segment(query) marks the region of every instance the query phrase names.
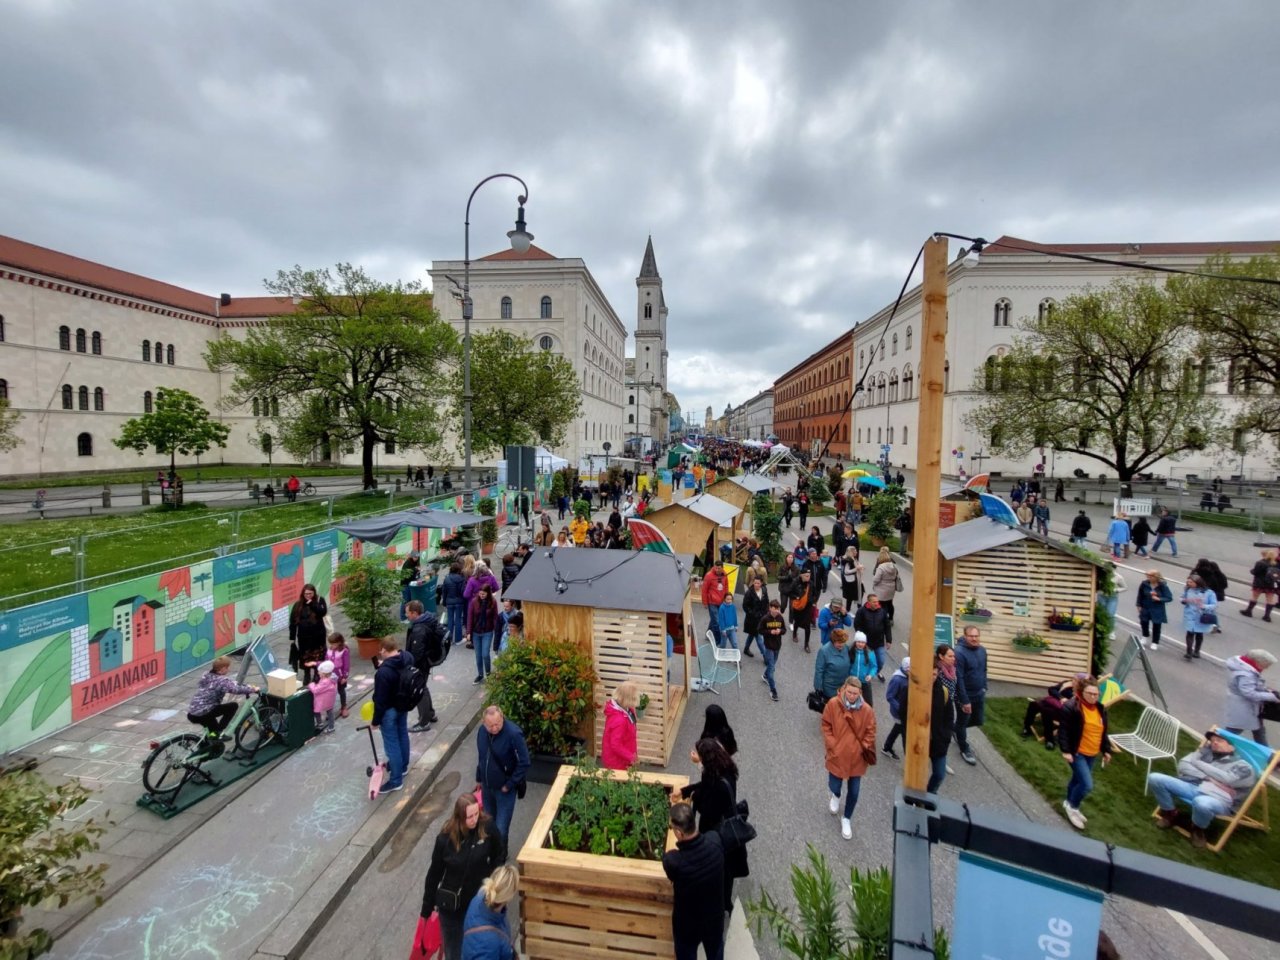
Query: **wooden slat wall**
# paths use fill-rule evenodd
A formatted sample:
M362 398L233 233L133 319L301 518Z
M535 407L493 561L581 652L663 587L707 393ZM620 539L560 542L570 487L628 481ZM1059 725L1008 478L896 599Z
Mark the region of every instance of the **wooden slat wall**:
M667 663L665 614L595 609L593 619L593 654L597 672L595 691L595 714L603 718L603 707L619 683L629 679L635 681L650 700L645 716L637 725L638 760L660 766L666 763L667 725L675 712L666 678ZM594 741L596 756L600 753L603 731L602 720L597 726Z
M980 605L992 611L993 619L980 625L983 645L987 648L989 678L1044 686L1089 669L1096 588L1096 568L1088 562L1053 549L1035 540L1026 540L994 547L954 561L951 606L957 634L968 624L960 618L960 611L969 595L977 596ZM1022 628L1041 635L1050 643L1052 649L1036 654L1019 652L1012 646L1011 637ZM1061 612L1073 611L1086 622L1084 629L1077 633L1051 630L1046 619L1055 607ZM1014 600L1029 603L1030 616L1013 616Z

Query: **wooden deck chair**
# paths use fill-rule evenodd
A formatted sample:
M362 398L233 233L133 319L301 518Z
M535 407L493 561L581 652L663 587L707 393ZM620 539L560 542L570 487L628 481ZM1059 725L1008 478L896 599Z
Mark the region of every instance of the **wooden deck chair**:
M1258 776L1255 785L1233 814L1221 815L1217 819L1226 821L1226 825L1217 840L1207 847L1214 852L1220 852L1236 828L1241 825L1269 832L1268 790L1267 782L1280 765L1280 751L1258 743L1250 739L1215 728L1215 732L1235 746L1237 754L1251 764ZM1251 809L1260 798L1261 802L1260 819L1250 815Z
M1179 727L1175 718L1151 706L1146 706L1140 716L1137 728L1132 732L1109 735L1112 745L1134 756L1135 765L1139 758L1146 759L1148 764L1147 773L1148 779L1154 759L1175 757ZM1149 789L1144 780L1144 793Z

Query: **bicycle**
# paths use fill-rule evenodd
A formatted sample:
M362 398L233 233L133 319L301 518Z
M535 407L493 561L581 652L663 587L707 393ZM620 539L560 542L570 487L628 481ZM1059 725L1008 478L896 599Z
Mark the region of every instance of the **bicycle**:
M304 483L300 489L301 493L306 496L314 496L316 493L316 486L311 482Z
M224 736L208 731L203 734L186 731L150 743L151 751L142 763L142 782L148 796L166 806L173 806L180 791L191 780L215 786L219 784L203 766L208 762L226 755L226 741ZM225 729L233 731L234 747L227 759L251 760L260 748L283 735L285 723L280 709L262 702L266 694L260 692L245 699Z

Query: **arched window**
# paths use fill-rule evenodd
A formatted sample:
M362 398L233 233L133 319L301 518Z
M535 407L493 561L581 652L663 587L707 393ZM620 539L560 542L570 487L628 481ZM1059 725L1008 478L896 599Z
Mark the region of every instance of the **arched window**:
M861 350L859 353L859 369L864 369L866 365L865 354L865 350Z
M877 402L881 404L886 403L887 385L887 381L885 375L881 372L877 387Z
M500 313L501 319L512 320L512 299L508 296L503 296L500 302Z
M75 334L76 352L84 353L87 352L87 338L86 331L82 328L78 328Z
M143 397L144 413L153 413L153 396L151 391L145 391ZM255 399L255 415L256 411L257 402Z
M105 398L104 389L100 387L96 387L93 394L94 410L100 412L105 410Z
M912 328L908 326L905 333L905 348L909 351L912 347L912 343L913 337Z
M635 400L635 396L633 395L629 395L628 399L628 403L634 405L636 401Z
M5 329L4 316L0 314L0 342L3 342L5 339Z
M255 397L252 401L252 413L254 417L260 416L261 407L259 399ZM148 407L150 402L150 393L145 394Z
M548 296L544 296L541 298L540 315L542 319L552 319L552 299Z
M89 390L87 386L81 385L78 390L79 410L89 410Z
M74 407L74 389L69 385L64 384L61 389L62 399L62 408L65 410L72 410Z
M1006 298L1000 298L995 302L993 312L994 326L999 327L1006 327L1010 325L1011 302Z
M652 318L652 304L647 302L644 306L644 310L643 314L645 318Z
M634 424L635 420L635 418L634 414L629 414L628 417L628 423L630 424Z
M166 361L167 365L175 365L175 352L173 343L166 346Z
M9 401L9 392L7 379L0 379L0 401Z
M1038 309L1038 316L1041 321L1051 318L1056 308L1056 302L1051 298L1045 298L1040 303Z
M902 444L905 445L908 443L908 427L904 425L902 433Z
M984 389L988 392L992 392L996 389L997 379L997 358L993 356L988 356L984 362L983 383Z
M164 357L163 355L162 344L159 340L155 343L154 358L155 363L163 363Z
M895 402L898 400L898 391L899 381L897 371L895 370L890 373L889 388L889 402Z
M271 410L271 416L275 417L279 417L279 407L278 398L272 397L270 402Z
M883 362L885 358L885 345L882 340L879 345L879 360Z
M887 443L892 444L894 443L894 427L890 426L887 430Z
M102 339L100 331L93 331L91 338L91 352L95 355L102 355ZM0 335L0 341L4 338Z
M142 343L142 360L145 361L150 362L151 358L151 342L145 339Z
M71 332L68 326L64 325L59 327L59 349L69 351L71 348Z
M86 432L78 435L77 440L77 451L79 456L86 457L93 455L93 447L92 436Z
M895 332L892 337L891 346L891 354L896 356L898 352L898 336Z
M394 438L387 438L384 442L384 452L388 454L394 454L396 451L396 442Z

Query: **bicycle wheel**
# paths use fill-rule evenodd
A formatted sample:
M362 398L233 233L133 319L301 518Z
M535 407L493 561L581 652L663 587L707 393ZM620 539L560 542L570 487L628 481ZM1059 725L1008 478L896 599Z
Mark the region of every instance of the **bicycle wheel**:
M185 781L190 771L186 764L191 755L203 738L196 733L187 733L159 744L144 761L142 767L142 777L144 788L149 794L159 796L175 793Z
M279 737L283 730L284 721L281 712L275 708L266 706L258 706L255 711L244 718L235 730L235 744L239 751L252 757L262 746Z
M314 496L316 492L316 488L312 483L308 482L302 488L303 494L307 496Z

